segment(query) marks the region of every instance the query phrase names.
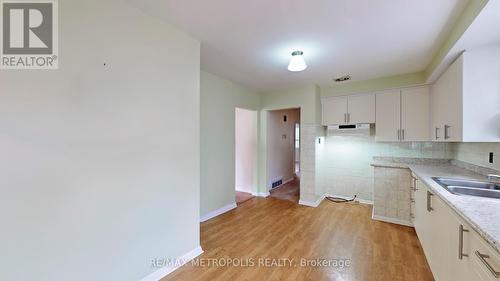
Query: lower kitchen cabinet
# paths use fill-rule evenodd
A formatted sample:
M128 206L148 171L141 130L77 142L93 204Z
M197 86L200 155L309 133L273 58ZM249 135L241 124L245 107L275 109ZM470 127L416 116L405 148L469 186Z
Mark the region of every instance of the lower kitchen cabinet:
M487 281L500 280L500 272L497 278L494 270L500 270L500 255L474 230L446 203L433 192L430 188L417 179L413 196L415 201L414 226L432 272L436 281Z

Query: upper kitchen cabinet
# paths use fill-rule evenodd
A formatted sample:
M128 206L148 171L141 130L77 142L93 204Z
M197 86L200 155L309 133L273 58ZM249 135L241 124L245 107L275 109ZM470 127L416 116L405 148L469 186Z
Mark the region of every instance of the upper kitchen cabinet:
M418 87L416 88L410 88L402 89L401 94L401 135L402 141L430 141L430 110L429 106L430 98L430 91L429 87Z
M429 87L416 87L414 88L409 88L384 91L376 94L376 141L383 141L394 142L401 141L430 141L429 118Z
M431 111L432 137L433 141L454 142L500 142L500 46L490 46L470 51L464 52L442 75L431 88Z
M347 97L343 96L344 97L331 97L322 99L322 125L329 125L342 124L347 123L347 108L348 104Z
M348 97L348 122L353 124L368 123L375 123L375 94L365 94L363 95L353 95Z
M398 88L398 90L393 90L381 92L376 94L376 141L386 141L390 142L395 141L401 141L401 92Z
M322 99L322 124L326 126L330 125L349 124L371 123L375 123L375 96L372 94L363 94L361 95L356 95L337 97L328 97Z

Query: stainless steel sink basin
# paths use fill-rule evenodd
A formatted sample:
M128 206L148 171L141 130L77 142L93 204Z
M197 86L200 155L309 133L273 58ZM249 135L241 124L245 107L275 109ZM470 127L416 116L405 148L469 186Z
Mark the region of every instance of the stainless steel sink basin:
M463 180L459 179L439 178L432 178L433 180L448 191L454 194L461 195L477 196L482 197L495 198L500 199L500 184L484 181Z

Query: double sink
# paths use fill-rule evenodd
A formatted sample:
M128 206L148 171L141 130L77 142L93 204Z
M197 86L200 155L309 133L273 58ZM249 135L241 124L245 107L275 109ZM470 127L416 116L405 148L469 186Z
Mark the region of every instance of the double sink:
M481 181L467 180L435 177L434 176L433 180L448 191L453 194L460 195L464 195L484 197L500 199L500 184L495 183L486 181Z

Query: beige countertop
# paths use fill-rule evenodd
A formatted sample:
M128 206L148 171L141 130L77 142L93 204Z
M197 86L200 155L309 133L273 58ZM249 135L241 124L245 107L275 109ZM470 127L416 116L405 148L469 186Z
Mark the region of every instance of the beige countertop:
M454 165L448 161L434 162L417 161L413 161L409 158L403 160L386 158L388 159L375 159L371 166L377 167L392 168L407 168L411 170L415 176L424 183L437 195L446 203L480 235L500 254L500 199L460 195L456 195L451 193L442 187L431 178L436 177L442 177L462 179L483 180L487 178L482 174Z

